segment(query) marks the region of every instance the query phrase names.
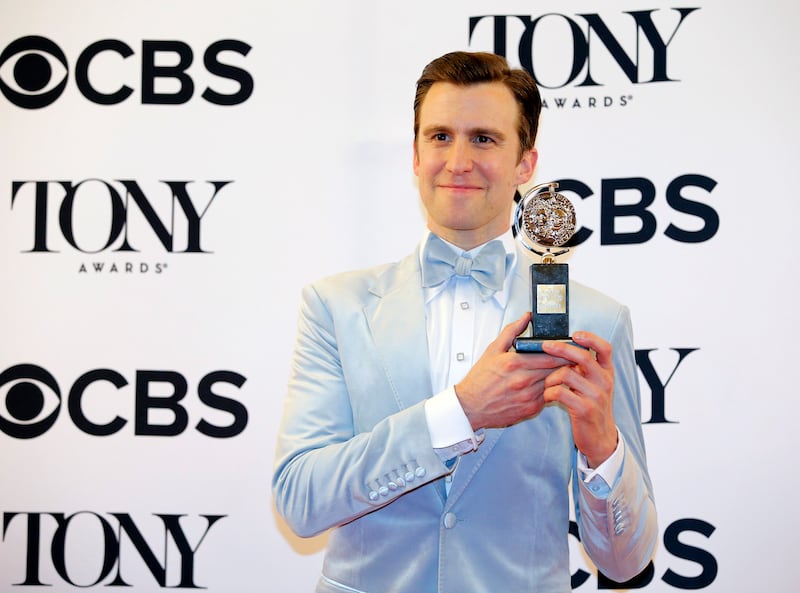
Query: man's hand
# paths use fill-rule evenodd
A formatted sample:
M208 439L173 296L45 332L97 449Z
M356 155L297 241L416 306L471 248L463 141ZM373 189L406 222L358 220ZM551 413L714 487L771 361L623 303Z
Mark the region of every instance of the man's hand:
M575 332L572 338L575 342L596 352L596 359L590 351L557 341L546 342L542 347L549 355L570 361L568 365L562 366L548 375L544 381L545 385L543 399L546 403L557 402L566 408L570 416L574 440L577 447L586 457L590 468L596 468L613 453L617 445L617 432L613 412L614 371L611 344L591 332Z
M455 392L473 429L506 427L538 414L546 403L544 396L545 380L556 368L571 364L571 359L561 358L559 353L535 354L519 354L510 350L516 337L523 333L530 321L531 314L527 313L519 319L507 325L487 349L461 382L455 385Z

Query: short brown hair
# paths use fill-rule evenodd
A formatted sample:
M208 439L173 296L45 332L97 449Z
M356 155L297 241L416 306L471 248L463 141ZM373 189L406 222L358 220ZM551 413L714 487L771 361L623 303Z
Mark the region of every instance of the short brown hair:
M524 69L512 69L505 58L496 54L484 52L458 52L449 53L435 59L426 66L417 82L414 103L414 136L415 142L419 131L420 108L425 97L433 84L437 82L447 82L463 86L491 82L501 82L509 88L520 108L520 120L518 125L521 153L534 147L542 103L537 86L532 76Z

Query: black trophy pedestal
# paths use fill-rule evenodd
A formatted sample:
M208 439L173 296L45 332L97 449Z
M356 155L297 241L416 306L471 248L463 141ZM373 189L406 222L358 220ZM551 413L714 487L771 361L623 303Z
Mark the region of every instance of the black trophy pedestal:
M546 341L561 341L581 347L569 337L569 314L568 310L569 296L569 279L568 264L550 263L530 265L532 292L532 325L533 331L531 337L520 337L515 340L514 346L517 352L528 353L543 353L542 344Z

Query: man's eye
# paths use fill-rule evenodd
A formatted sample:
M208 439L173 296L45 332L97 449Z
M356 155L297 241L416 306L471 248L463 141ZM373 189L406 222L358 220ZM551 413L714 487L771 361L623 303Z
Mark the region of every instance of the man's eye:
M483 135L477 135L475 139L476 143L483 144L492 142L492 140L490 137Z
M433 139L436 141L443 142L447 140L447 134L443 133L438 133L434 135Z

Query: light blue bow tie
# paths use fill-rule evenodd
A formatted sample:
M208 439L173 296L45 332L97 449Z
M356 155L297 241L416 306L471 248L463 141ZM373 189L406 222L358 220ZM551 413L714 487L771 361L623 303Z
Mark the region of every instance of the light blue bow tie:
M488 298L503 287L506 263L506 253L502 242L496 240L485 245L474 258L464 255L459 255L436 235L430 235L424 250L422 266L423 287L432 287L446 281L454 275L466 277L471 276L477 283L483 301Z

